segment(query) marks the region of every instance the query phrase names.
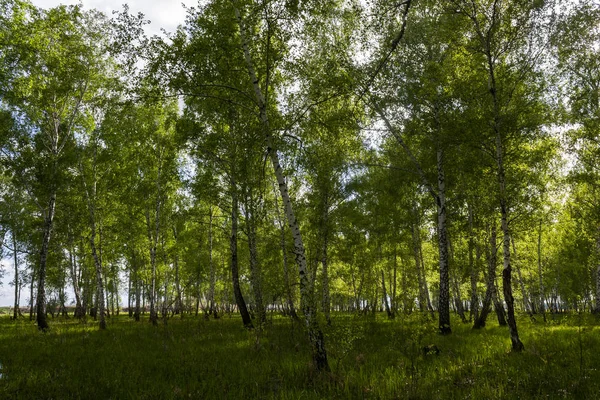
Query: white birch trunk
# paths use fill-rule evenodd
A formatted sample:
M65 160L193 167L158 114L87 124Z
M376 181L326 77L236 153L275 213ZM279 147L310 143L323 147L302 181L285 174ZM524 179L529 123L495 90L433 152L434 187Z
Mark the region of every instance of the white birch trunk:
M260 88L258 79L250 53L245 25L238 8L234 6L240 30L241 43L250 79L252 83L259 110L261 122L263 126L268 153L278 185L285 213L294 242L294 252L300 278L301 307L303 312L310 342L313 348L313 360L318 370L329 370L327 355L324 343L324 337L317 320L310 288L304 245L300 231L299 224L295 216L284 175L270 129L267 113L267 104Z

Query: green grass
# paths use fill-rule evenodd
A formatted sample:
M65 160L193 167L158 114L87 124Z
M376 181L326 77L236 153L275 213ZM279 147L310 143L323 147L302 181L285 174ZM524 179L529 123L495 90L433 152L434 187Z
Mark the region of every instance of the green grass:
M0 398L5 399L212 399L247 399L260 398L307 399L351 398L388 399L461 399L596 398L600 392L600 329L597 319L589 315L562 316L548 322L532 322L524 317L519 320L521 335L527 350L520 354L510 353L507 329L493 324L478 332L453 320L453 335L443 337L436 334L435 323L420 315L401 317L391 321L380 315L375 318L335 314L333 326L324 328L332 373L320 374L311 367L309 350L302 327L283 317L273 316L269 325L262 331L246 331L237 317L206 321L201 318L173 318L155 328L146 321L137 323L124 316L110 318L109 330L100 333L92 321L84 323L73 320L51 320L51 332L41 334L29 320L11 321L7 316L0 317ZM440 354L423 352L424 346L436 345Z

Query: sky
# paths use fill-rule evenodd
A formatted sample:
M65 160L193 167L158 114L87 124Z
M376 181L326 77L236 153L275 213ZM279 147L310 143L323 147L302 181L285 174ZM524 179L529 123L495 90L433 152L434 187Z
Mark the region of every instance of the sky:
M151 21L150 25L145 28L148 35L159 34L162 27L169 32L173 32L177 26L184 23L186 14L182 3L189 7L196 6L199 0L131 0L133 1L122 0L31 0L35 6L43 8L50 8L55 7L61 4L69 5L73 5L81 3L85 9L97 9L105 13L110 17L114 10L120 11L124 3L128 3L130 12L136 14L141 11L144 14L146 19ZM12 306L14 303L14 287L8 283L14 280L14 269L12 259L12 254L6 251L5 258L1 260L2 269L4 272L0 281L0 306ZM24 307L29 296L28 288L23 288L20 303Z
M183 23L185 19L185 10L182 3L189 7L197 5L198 0L96 0L31 0L34 5L44 8L51 8L63 4L68 5L83 4L85 9L97 9L103 12L110 17L114 10L120 11L124 2L129 5L130 12L136 14L141 11L151 23L146 32L150 34L159 34L162 27L169 32L173 32L178 25Z

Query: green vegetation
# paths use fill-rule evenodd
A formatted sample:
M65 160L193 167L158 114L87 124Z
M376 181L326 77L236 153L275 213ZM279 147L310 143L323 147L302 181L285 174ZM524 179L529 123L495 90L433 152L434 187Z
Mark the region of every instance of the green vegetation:
M600 11L598 1L520 0L203 0L186 10L186 18L174 31L148 37L144 15L130 13L127 6L111 15L79 5L42 9L29 0L0 0L0 260L13 272L14 305L11 319L2 320L1 359L4 397L148 398L183 397L395 398L592 397L599 392L592 349L597 348L595 322L600 313Z
M523 353L511 353L506 328L493 325L479 331L453 320L454 332L452 336L439 336L436 323L418 313L390 321L381 314L366 316L332 313L333 325L324 327L332 372L319 374L311 366L306 336L298 324L287 318L271 314L264 330L245 331L238 316L207 320L203 318L172 318L156 327L148 323L137 323L123 315L109 318L109 330L99 332L94 323L83 323L72 318L52 321L52 330L42 335L30 321L0 318L0 360L1 364L0 397L28 399L128 399L213 398L218 399L269 398L280 399L366 398L375 399L466 399L593 398L600 390L600 354L593 350L600 346L600 328L597 319L586 314L549 315L547 323L533 322L525 316L518 318L522 338L528 345Z

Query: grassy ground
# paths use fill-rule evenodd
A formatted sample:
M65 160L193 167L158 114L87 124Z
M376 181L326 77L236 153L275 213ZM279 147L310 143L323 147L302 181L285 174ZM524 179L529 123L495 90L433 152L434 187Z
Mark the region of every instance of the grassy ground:
M436 334L435 323L417 314L388 321L383 315L368 317L336 315L332 326L325 329L332 373L320 374L313 370L305 337L300 326L283 317L273 316L269 325L262 331L247 332L237 317L206 321L201 318L174 318L156 328L146 322L136 323L123 316L111 319L108 331L100 332L91 321L87 323L71 320L51 320L52 331L41 334L29 320L12 321L6 316L0 317L0 399L172 399L181 398L206 399L252 399L256 398L311 399L347 398L398 399L461 399L596 398L600 393L600 323L590 315L572 315L557 317L547 323L530 321L524 317L519 320L521 335L527 349L521 354L509 353L508 331L493 324L478 332L453 320L453 335L443 337Z

